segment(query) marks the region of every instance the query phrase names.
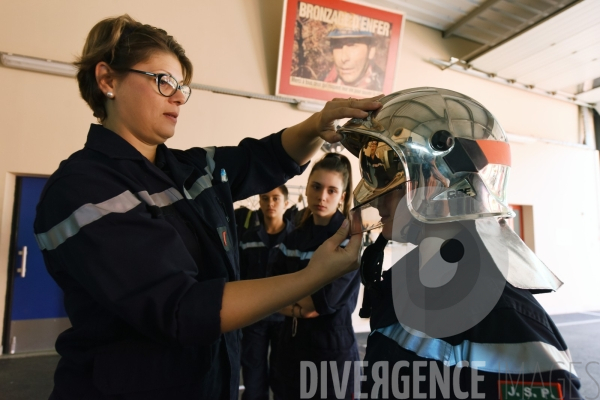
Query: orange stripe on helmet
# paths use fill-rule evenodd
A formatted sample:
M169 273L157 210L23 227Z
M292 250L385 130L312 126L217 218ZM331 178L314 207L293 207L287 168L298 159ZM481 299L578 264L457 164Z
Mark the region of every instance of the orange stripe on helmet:
M511 166L511 156L510 147L508 143L499 141L489 140L475 140L484 154L489 164L498 164L507 166Z

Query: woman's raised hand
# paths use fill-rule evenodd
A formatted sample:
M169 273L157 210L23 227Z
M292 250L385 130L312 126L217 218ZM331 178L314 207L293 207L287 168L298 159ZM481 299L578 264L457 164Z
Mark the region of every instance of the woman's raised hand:
M326 103L324 107L320 112L315 114L317 126L317 130L320 137L326 141L332 143L338 142L342 139L341 135L336 132L334 124L336 120L347 118L366 118L369 111L378 110L382 105L378 100L384 96L383 94L371 98L361 99L348 98L344 99L336 98Z

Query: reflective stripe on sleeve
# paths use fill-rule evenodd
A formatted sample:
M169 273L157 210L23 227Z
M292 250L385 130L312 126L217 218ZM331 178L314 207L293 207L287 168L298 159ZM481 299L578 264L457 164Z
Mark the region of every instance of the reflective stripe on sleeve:
M184 189L184 194L187 199L194 199L198 196L205 190L212 187L213 173L215 169L215 165L214 156L216 148L214 147L208 147L203 148L206 152L206 166L204 169L207 173L198 178L192 185L189 189Z
M209 175L203 175L196 180L189 190L186 191L190 199L195 199L201 193L206 189L212 187L211 178Z
M213 178L212 173L214 172L215 168L215 164L214 157L216 149L216 147L212 146L214 147L207 147L203 149L207 152L206 157L207 166L205 168L206 171L210 176L211 181Z
M129 191L123 193L101 203L93 204L86 204L80 207L76 210L68 217L44 233L37 234L36 239L41 250L54 250L68 239L78 233L81 228L97 220L110 213L125 213L142 203L134 194Z
M560 369L565 370L577 376L575 370L571 367L572 359L568 350L562 351L547 343L539 341L516 343L479 343L466 341L454 346L440 339L433 338L417 330L396 323L387 327L378 329L372 332L378 332L395 341L403 348L413 352L421 357L439 361L450 367L455 366L462 361L468 361L471 368L494 373L521 374L538 373ZM486 362L482 367L477 362Z
M294 249L288 249L283 243L279 243L278 247L283 254L287 257L296 257L301 259L299 260L310 260L315 252L311 251L306 252ZM345 239L339 246L343 248L349 243L349 239Z
M299 250L291 249L287 249L287 247L282 243L280 243L279 246L280 251L287 257L296 257L301 259L299 260L304 260L311 259L311 258L315 251L305 252Z
M244 250L248 248L259 248L266 247L266 245L262 242L249 242L245 243L241 243L240 246L241 249Z
M153 206L164 207L172 204L184 198L179 191L174 188L170 188L162 192L156 193L151 195L146 191L138 192L138 196L145 202L149 205Z

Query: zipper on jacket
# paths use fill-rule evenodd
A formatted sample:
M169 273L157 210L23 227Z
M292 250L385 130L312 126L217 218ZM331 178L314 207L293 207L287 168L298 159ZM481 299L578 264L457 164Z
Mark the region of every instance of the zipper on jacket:
M217 201L221 206L225 214L226 220L229 224L230 221L225 204L223 203L219 197L215 196L215 198Z

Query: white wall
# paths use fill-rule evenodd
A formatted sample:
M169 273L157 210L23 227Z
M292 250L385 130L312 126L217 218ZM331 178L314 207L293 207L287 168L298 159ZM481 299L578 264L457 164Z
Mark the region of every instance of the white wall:
M510 203L532 205L535 234L535 250L540 259L556 273L564 282L564 286L554 294L543 294L535 296L551 313L563 313L575 311L579 309L598 310L600 303L597 286L600 282L600 270L597 263L600 259L599 234L598 159L598 152L548 144L515 144L511 146L513 160L509 188Z
M162 27L175 36L185 48L195 67L194 82L259 93L274 94L279 35L281 24L282 0L232 0L210 1L185 0L167 4L151 0L108 0L101 2L84 2L72 0L56 0L49 2L24 0L17 2L4 2L0 16L0 51L71 62L80 52L89 29L102 18L126 13L143 22ZM581 309L600 309L600 299L591 293L600 280L596 267L600 260L598 252L598 156L597 152L552 145L530 145L514 144L510 191L511 203L532 205L534 214L535 245L538 255L567 282L558 293L538 297L551 312L563 312ZM75 80L0 67L0 80L3 84L0 93L0 313L4 308L15 175L49 175L56 169L60 161L83 146L89 123L94 122L91 112L80 98ZM451 56L461 57L475 48L473 43L456 38L442 40L440 32L408 22L400 54L395 89L423 86L446 87L474 97L490 109L508 132L565 141L576 141L578 129L576 106L450 71L442 71L426 61L431 58L447 59ZM196 91L182 110L176 137L167 144L172 147L181 147L234 144L246 136L259 137L303 120L309 115L285 104ZM306 176L295 179L292 183L304 183Z

